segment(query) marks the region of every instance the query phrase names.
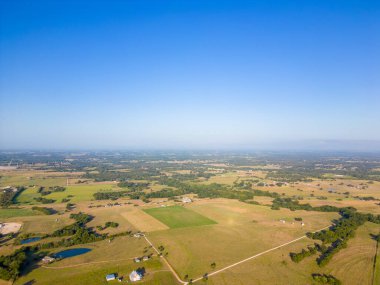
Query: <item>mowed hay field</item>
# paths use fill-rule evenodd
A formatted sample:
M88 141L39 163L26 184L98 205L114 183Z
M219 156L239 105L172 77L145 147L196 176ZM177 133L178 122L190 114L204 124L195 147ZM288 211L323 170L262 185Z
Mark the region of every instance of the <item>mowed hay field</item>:
M169 227L173 228L192 227L197 226L216 224L216 222L198 213L188 209L181 206L168 206L170 207L165 207L145 209L144 211L160 221Z
M318 230L329 225L332 219L339 216L335 213L327 213L283 210L275 211L267 207L247 204L234 200L217 199L199 201L187 206L190 209L218 223L216 224L178 228L148 233L148 238L157 246L163 245L165 248L164 253L168 252L168 260L182 278L187 274L191 278L197 278L207 272L212 272L211 263L215 262L217 265L216 270L271 248L290 241L303 235L308 231ZM295 217L302 217L305 223L303 228L299 222L292 223ZM286 220L286 224L280 223L280 219Z
M144 267L146 271L146 275L144 279L144 284L177 284L173 277L171 272L164 266L158 257L154 257L149 261L137 264L132 261L134 257L152 253L150 248L145 254L144 251L148 245L145 240L131 237L121 237L114 239L110 244L107 240L91 244L82 245L77 247L83 247L90 248L92 251L79 256L68 258L62 260L43 267L41 266L28 273L17 280L15 284L24 284L32 281L36 284L56 284L61 285L72 284L76 285L91 284L110 284L106 281L105 276L111 273L117 273L128 280L128 276L130 272L140 267ZM54 252L59 251L59 249L54 249ZM119 282L115 281L111 283L118 283Z
M373 263L375 251L375 242L370 238L369 234L379 229L379 225L367 223L358 229L356 237L348 242L348 247L342 250L331 260L329 264L322 268L317 265L315 260L317 255L306 258L299 263L292 262L289 256L289 252L299 252L309 245L313 245L314 241L306 238L263 255L220 273L209 277L207 284L217 285L238 284L254 284L261 285L272 284L285 285L292 284L296 285L315 284L312 279L311 274L315 273L326 274L331 274L338 278L345 285L371 285L380 283L372 283ZM215 270L219 269L218 265ZM210 269L209 273L213 271Z
M380 284L378 283L372 283L373 269L376 252L376 241L372 239L371 234L378 234L380 230L380 225L367 222L363 226L359 227L354 238L348 241L348 247L342 250L332 258L326 269L332 274L342 281L343 284L361 284L365 285Z

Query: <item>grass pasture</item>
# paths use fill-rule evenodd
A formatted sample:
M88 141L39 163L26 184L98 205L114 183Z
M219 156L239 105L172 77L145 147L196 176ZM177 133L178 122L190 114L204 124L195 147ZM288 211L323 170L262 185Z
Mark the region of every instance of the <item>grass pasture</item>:
M376 254L376 241L371 238L371 234L378 234L380 227L379 225L367 222L363 226L359 227L354 238L348 241L348 245L347 248L341 251L333 257L330 263L326 266L329 271L332 274L342 281L342 284L360 284L365 285L380 284L373 282L372 284L372 280L374 265L374 258ZM346 273L350 271L350 275Z
M303 235L308 231L318 230L330 224L331 220L337 217L336 213L307 212L303 211L293 212L285 209L274 211L267 207L247 204L234 200L220 199L199 201L189 205L190 209L218 223L211 227L192 227L172 228L168 230L148 233L149 238L156 246L163 245L168 255L168 260L182 278L188 273L189 278L196 278L207 272L212 272L211 263L216 262L216 270L268 249L290 241ZM306 226L302 227L300 223L293 222L295 217L303 217ZM240 284L236 282L214 283L215 284ZM283 224L278 219L285 219L287 223ZM246 280L242 284L253 284Z
M95 183L91 184L85 184L64 186L67 190L60 192L54 192L50 194L41 197L49 199L55 199L57 204L62 201L62 199L66 198L70 199L70 202L74 202L89 201L94 199L93 194L97 192L104 191L118 191L121 189L117 185L110 183L106 184ZM18 204L24 204L31 204L29 205L42 204L34 200L34 199L42 196L37 192L39 187L30 187L19 194L16 200Z
M207 225L216 224L216 222L198 213L181 206L169 206L165 207L145 209L144 211L169 227L173 229L176 228L191 227Z
M168 271L156 256L149 261L137 264L132 261L134 257L143 255L144 250L147 246L145 239L138 239L131 237L119 237L111 242L105 241L79 246L93 249L90 252L82 255L61 260L47 266L50 268L39 267L18 279L15 284L25 284L33 280L37 284L54 284L61 285L71 284L75 285L90 284L113 284L119 283L117 281L111 282L106 282L105 275L112 273L116 273L128 280L129 273L139 267L144 267L146 271L146 275L144 279L144 284L177 284L171 272ZM58 248L53 251L58 251ZM152 251L148 251L147 254Z
M41 214L37 212L30 209L24 208L0 208L0 219L5 219L17 217L25 217L39 215Z

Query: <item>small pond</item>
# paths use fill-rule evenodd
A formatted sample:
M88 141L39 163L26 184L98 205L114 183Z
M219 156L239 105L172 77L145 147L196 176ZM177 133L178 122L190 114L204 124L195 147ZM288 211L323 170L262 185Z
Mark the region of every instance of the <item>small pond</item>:
M57 258L67 258L76 256L84 254L90 251L91 251L91 249L85 248L73 248L75 249L70 249L62 251L59 252L54 254L54 257Z
M41 240L41 237L31 237L33 238L29 238L21 240L21 244L25 244L33 242L40 240Z

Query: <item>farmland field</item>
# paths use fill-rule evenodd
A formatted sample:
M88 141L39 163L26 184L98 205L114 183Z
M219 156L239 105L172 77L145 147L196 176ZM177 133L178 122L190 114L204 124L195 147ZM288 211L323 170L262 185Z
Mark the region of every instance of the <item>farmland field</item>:
M292 240L301 236L308 231L320 229L327 226L337 214L315 213L309 212L295 213L288 210L272 211L266 207L247 205L239 202L226 200L220 200L192 204L191 209L217 222L217 224L210 227L199 227L177 228L164 231L151 232L148 236L156 245L163 245L168 253L168 259L182 276L188 275L192 278L200 276L207 272L211 271L210 264L214 262L217 264L217 269L270 248ZM305 223L305 228L301 227L300 223L293 223L295 215L302 216ZM279 223L280 219L288 220L285 224Z
M376 253L376 240L380 232L380 223L376 223L380 210L380 182L366 177L354 178L350 175L336 177L332 172L329 159L324 162L328 166L325 175L321 176L317 167L317 177L299 176L298 170L289 171L294 164L311 166L302 160L282 162L272 158L259 164L254 160L250 165L247 157L241 157L242 161L232 159L226 163L226 157L178 160L164 156L152 161L143 156L138 159L125 159L89 154L90 159L77 165L64 162L71 167L66 171L54 171L56 166L42 163L37 166L4 171L0 176L3 193L8 191L6 186L14 187L16 195L2 195L3 206L0 210L0 222L17 223L21 225L19 233L0 237L0 256L9 256L18 250L26 250L19 242L26 237L43 237L31 244L33 253L29 258L37 263L25 263L13 284L108 284L104 275L115 273L122 277L121 284L128 284L130 271L145 268L145 274L139 284L185 284L192 279L197 284L233 285L238 284L307 284L320 285L312 278L313 274L329 274L345 285L358 284L372 285L379 281L379 247ZM339 237L345 240L346 246L338 250L324 266L318 266L317 259L328 251L324 247L298 262L293 261L290 255L323 243L317 238L311 238L310 233L325 230L354 214L363 215L367 220L351 229L352 234ZM43 265L41 259L62 250L79 247L92 249L88 253ZM338 165L351 163L350 158L341 158ZM191 197L191 203L183 203L183 197ZM328 247L334 247L334 242L325 242ZM285 170L285 178L277 178ZM135 257L144 259L134 263ZM371 160L370 167L377 163ZM1 285L10 283L0 281Z
M39 213L30 209L24 208L13 208L9 209L0 209L0 219L3 219L15 217L30 216L39 215Z
M153 208L149 209L145 209L144 211L157 219L166 225L171 228L175 228L190 227L215 224L216 222L186 208L179 206L168 206L170 207Z

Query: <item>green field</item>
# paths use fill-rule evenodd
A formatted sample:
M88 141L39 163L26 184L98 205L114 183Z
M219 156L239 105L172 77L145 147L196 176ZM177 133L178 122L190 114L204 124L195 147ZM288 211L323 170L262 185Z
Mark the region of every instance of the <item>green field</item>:
M144 267L146 271L146 275L144 278L144 284L166 284L171 285L176 283L172 274L162 263L158 257L153 257L151 260L137 264L132 261L134 257L143 255L147 244L144 239L137 239L130 237L119 237L111 242L105 241L87 244L84 247L92 249L89 253L61 260L46 266L49 268L38 267L34 270L25 274L14 283L20 285L33 281L37 284L44 284L48 285L53 284L78 284L95 284L99 285L104 284L121 284L116 281L106 282L105 275L112 273L116 273L120 276L124 277L122 284L126 284L131 271L135 270L140 267ZM54 253L62 249L53 249ZM146 254L154 251L150 250Z
M48 199L52 199L59 203L65 198L69 198L71 203L72 202L89 201L94 199L93 196L94 193L104 191L118 191L121 189L111 182L107 184L93 184L75 185L63 186L67 189L62 192L54 192L43 197ZM35 201L34 198L42 197L38 192L38 187L33 188L29 188L22 192L17 198L17 202L21 204L42 204Z
M199 226L206 225L216 224L216 222L202 215L181 206L172 206L168 207L154 208L143 210L147 213L160 221L166 225L171 228L178 228Z
M39 213L30 209L24 209L22 208L18 209L14 208L9 208L11 209L0 209L0 219L10 218L15 217L19 217L30 216L39 215Z

